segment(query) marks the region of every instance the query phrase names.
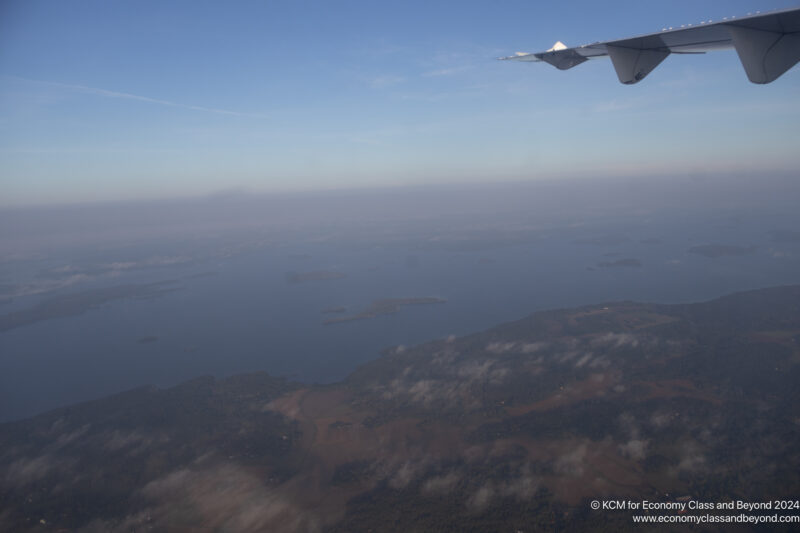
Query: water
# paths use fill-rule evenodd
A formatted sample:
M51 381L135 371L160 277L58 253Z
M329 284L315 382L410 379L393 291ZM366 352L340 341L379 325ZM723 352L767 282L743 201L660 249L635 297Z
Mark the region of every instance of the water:
M625 299L666 303L700 301L737 291L800 282L800 244L770 241L771 230L797 227L795 218L760 211L736 222L720 216L637 219L608 217L598 226L564 227L538 233L530 242L500 246L431 246L428 239L401 244L376 241L367 244L285 241L226 256L220 255L158 268L131 269L117 276L69 288L65 292L91 286L171 280L178 290L155 298L114 300L79 315L42 321L0 333L0 420L9 420L146 384L167 386L201 375L223 376L257 370L310 382L335 382L391 345L410 345L451 335L464 335L525 316L533 311ZM368 307L376 298L444 297L446 304L404 306L395 314L325 326L323 309L344 306L351 315ZM751 255L712 258L687 252L692 246L711 243L757 247ZM346 278L290 283L285 273L319 271L344 272ZM24 308L48 296L32 294L0 307L2 314ZM601 267L598 263L637 258L642 267ZM136 252L147 258L157 252L143 245Z

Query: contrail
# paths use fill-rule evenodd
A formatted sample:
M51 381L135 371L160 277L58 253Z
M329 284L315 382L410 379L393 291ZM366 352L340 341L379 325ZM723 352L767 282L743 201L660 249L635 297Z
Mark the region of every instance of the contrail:
M233 116L256 118L266 118L265 115L228 110L224 109L190 105L128 93L87 86L75 84L71 84L49 81L36 80L18 77L8 77L14 79L62 88L79 92L106 97L133 100L155 104L198 111Z

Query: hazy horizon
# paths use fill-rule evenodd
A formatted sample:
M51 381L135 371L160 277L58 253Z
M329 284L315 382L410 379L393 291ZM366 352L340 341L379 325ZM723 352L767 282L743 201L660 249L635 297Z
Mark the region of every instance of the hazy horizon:
M600 176L722 175L741 172L788 173L800 165L795 145L800 71L796 67L766 87L749 84L734 50L698 55L673 55L637 86L619 86L610 61L598 59L562 74L548 66L495 61L514 52L545 50L558 40L572 45L657 31L667 27L791 6L786 0L768 5L756 0L613 5L584 1L552 5L544 12L531 2L461 3L456 11L445 2L411 2L399 7L356 1L341 6L287 2L235 5L190 2L86 3L81 10L54 1L5 1L0 11L0 206L117 201L252 192L304 191L415 185L548 180Z
M144 384L170 385L205 373L220 376L256 370L322 383L340 379L387 348L471 333L541 310L627 299L663 303L696 302L742 290L800 282L799 181L795 176L747 176L743 174L720 178L684 176L657 179L604 179L448 186L439 185L283 194L232 194L198 198L0 209L0 331L3 403L0 418L19 416ZM402 304L441 299L438 305Z

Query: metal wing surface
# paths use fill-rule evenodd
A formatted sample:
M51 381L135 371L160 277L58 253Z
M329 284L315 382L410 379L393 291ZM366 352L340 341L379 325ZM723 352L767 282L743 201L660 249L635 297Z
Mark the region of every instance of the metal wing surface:
M522 53L498 59L531 62L546 62L561 70L569 69L591 59L609 56L621 83L634 84L643 79L656 67L671 54L694 54L730 48L735 49L750 81L759 84L770 83L794 66L800 59L800 7L783 10L738 17L725 18L720 21L705 21L676 28L665 28L659 32L630 38L606 41L569 48L559 41L548 51L533 53Z

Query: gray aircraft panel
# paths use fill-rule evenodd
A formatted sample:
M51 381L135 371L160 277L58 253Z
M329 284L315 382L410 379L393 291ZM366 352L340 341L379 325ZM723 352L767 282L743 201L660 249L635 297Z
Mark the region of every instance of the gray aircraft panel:
M546 62L564 71L591 59L609 56L621 83L632 84L640 81L670 54L692 54L731 48L735 49L750 81L759 84L770 83L794 66L800 59L800 7L783 10L740 17L731 17L718 21L705 21L676 28L665 28L659 32L629 38L605 41L570 48L559 42L545 52L521 53L498 59L528 62Z

